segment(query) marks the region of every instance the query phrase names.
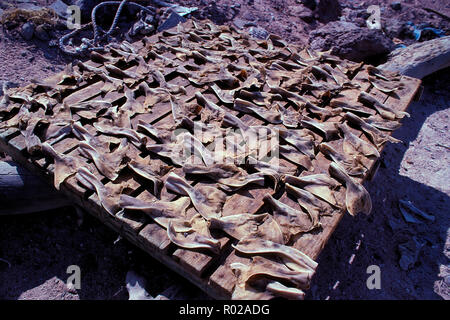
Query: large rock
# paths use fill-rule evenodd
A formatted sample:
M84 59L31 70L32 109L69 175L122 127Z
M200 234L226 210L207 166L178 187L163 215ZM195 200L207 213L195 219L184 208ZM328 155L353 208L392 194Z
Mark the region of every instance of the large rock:
M327 22L334 21L338 20L341 15L342 11L340 4L338 0L320 0L317 6L317 8L316 12L318 16L318 20L325 23Z
M422 78L441 69L446 68L450 66L450 36L439 38L423 42L416 43L407 47L397 49L390 54L386 63L378 67L385 70L398 72L401 74L417 78Z
M101 0L77 0L74 4L80 7L81 17L82 23L86 23L90 21L91 19L91 13L95 6L102 2ZM112 6L107 9L110 10L115 7L113 7ZM115 11L113 11L114 13L115 15Z
M350 22L339 21L329 23L321 28L311 32L309 41L312 49L320 51L326 51L331 49L333 54L349 60L360 62L361 61L387 54L393 50L395 46L391 39L384 35L381 30L373 30L366 28L362 28Z

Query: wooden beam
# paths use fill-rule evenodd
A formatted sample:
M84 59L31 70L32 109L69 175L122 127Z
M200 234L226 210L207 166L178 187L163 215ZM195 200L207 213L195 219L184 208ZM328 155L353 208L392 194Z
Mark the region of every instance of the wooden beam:
M61 194L53 189L38 176L30 172L12 161L0 161L0 201L2 205L0 209L0 215L7 215L24 214L60 208L71 205L70 201Z

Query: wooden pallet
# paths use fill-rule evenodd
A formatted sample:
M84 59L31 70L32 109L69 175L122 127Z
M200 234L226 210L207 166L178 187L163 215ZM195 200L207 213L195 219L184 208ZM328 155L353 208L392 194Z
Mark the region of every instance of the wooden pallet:
M70 199L127 239L173 270L189 280L215 299L230 299L236 279L229 266L233 262L248 262L249 258L237 254L230 244L238 242L222 233L213 234L221 241L220 254L183 249L176 246L168 239L167 231L140 212L125 211L123 215L113 217L104 210L96 194L88 190L78 183L75 176L70 176L61 186L61 191ZM176 98L187 103L195 100L195 92L201 92L205 97L238 117L248 125L268 125L260 118L239 112L222 103L208 87L195 84L176 71L176 67L169 62L185 58L202 68L212 67L213 63L201 61L197 58L184 57L170 48L177 47L178 35L177 30L184 33L183 45L201 46L198 42L209 44L211 34L203 31L210 30L217 37L225 35L234 37L238 43L244 43L250 55L258 57L257 62L267 64L271 63L258 55L267 48L268 42L251 40L247 36L223 26L206 25L189 21L173 29L132 44L135 51L147 55L150 50L157 53L149 56L148 63L161 72L169 85L181 86L185 89L185 93L176 94ZM58 152L79 158L91 172L107 186L125 186L124 193L142 200L154 200L155 196L151 185L125 169L116 181L110 181L102 175L91 161L81 156L77 147L79 142L72 134L52 145ZM52 185L54 166L52 159L38 152L30 155L27 151L25 138L17 127L0 129L0 149L31 171L44 177ZM104 88L105 82L99 77L84 78L75 86L58 84L63 78L64 72L46 80L49 85L62 90L61 102L69 106L79 102L99 99L110 102L114 105L122 105L124 101L124 91L114 90L102 93L99 89ZM350 89L342 91L340 98L350 103L356 102L360 90L369 92L387 105L397 110L406 110L420 86L420 80L402 76L403 88L388 96L372 86L367 80L367 71L363 65L351 81L360 85L362 89ZM267 209L262 199L267 194L273 194L284 203L301 210L298 204L282 191L275 193L271 187L253 186L228 194L222 216L246 212L250 213L265 212ZM320 229L299 235L290 245L309 255L312 259L316 259L340 221L345 211L337 210L331 215L321 217L320 221L322 225ZM174 123L170 102L162 102L152 106L150 112L138 115L131 120L134 127L140 119L157 126ZM152 153L139 150L141 158L156 162L163 162L170 166L172 171L185 178L193 185L215 185L206 179L196 179L185 175L181 168L173 166L169 161ZM318 151L313 161L314 169L313 173L327 173L331 161ZM138 64L134 61L125 59L117 62L117 66L129 72L138 72ZM298 168L296 164L280 158L281 166L294 169L297 175L312 174ZM378 166L378 161L372 161L366 165L371 168L365 177L358 179L361 183L374 175ZM143 81L143 77L137 80L123 79L128 87L134 89ZM159 199L172 200L177 196L167 191L164 186ZM104 69L104 64L93 58L85 64L94 67ZM244 58L234 62L233 57L225 55L223 59L227 63L246 64ZM295 52L304 57L306 52L295 46L289 45L287 52ZM228 37L222 37L223 50L234 50L229 48L232 44ZM351 129L361 138L367 140L366 136L359 130ZM187 212L188 216L195 215L195 209L191 206ZM334 146L339 147L340 139L329 141ZM96 131L89 122L84 127L93 132ZM281 42L276 37L269 43ZM332 121L339 121L343 117L337 116ZM141 96L136 99L141 102L145 97ZM232 74L238 77L240 72L236 71ZM281 51L287 48L281 43ZM272 127L284 127L281 123ZM316 134L317 139L321 140L320 135ZM76 114L73 120L79 120ZM239 78L241 85L244 79ZM342 186L340 193L345 191Z

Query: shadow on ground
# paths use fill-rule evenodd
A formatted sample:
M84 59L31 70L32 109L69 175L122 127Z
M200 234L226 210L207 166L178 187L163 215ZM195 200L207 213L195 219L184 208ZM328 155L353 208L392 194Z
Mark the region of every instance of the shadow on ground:
M148 280L147 289L152 296L156 296L170 286L175 285L180 288L179 298L188 298L205 297L201 291L173 272L123 239L116 242L118 235L87 214L81 227L77 227L77 216L71 208L62 208L57 210L27 215L17 216L1 217L0 232L0 258L9 262L10 266L5 262L0 262L0 299L128 299L125 280L128 270L134 270ZM65 284L70 274L66 273L69 265L78 265L81 271L81 289L70 293Z
M371 215L352 217L348 214L344 217L319 257L319 266L307 298L316 299L442 299L435 291L435 282L439 280L440 265L449 265L448 241L450 196L449 155L449 136L450 96L448 92L449 76L449 68L426 78L423 82L425 89L420 100L411 104L408 110L412 117L403 119L403 126L394 133L394 137L403 140L403 144L388 144L382 155L384 162L373 181L365 184L372 198L373 208ZM436 216L434 223L423 220L422 224L413 224L405 222L398 207L398 199L409 199L420 209ZM425 244L420 252L416 263L407 271L401 269L399 265L400 254L398 246L414 237ZM366 282L371 274L365 273L369 265L378 265L381 271L381 289L368 290Z

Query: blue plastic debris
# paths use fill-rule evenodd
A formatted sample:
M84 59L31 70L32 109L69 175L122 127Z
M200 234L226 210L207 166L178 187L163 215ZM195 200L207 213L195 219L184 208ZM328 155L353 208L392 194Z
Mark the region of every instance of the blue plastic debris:
M413 28L413 34L416 41L418 41L421 37L423 31L430 31L434 33L437 37L443 37L445 36L445 32L443 30L431 27L420 27L415 26L413 22L409 21L405 23Z

